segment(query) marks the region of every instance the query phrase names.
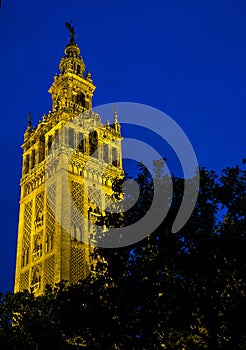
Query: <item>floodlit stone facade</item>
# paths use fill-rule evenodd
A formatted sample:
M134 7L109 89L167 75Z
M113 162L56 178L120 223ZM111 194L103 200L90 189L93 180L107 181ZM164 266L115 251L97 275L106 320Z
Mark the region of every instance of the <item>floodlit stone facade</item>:
M99 115L92 110L92 99L95 88L89 71L85 72L85 65L80 54L80 50L74 39L74 32L70 32L70 41L65 50L65 56L61 59L59 67L61 74L54 76L54 81L49 90L52 97L52 111L43 116L37 127L33 127L30 116L27 129L24 135L22 177L20 183L21 189L15 283L15 292L33 288L37 295L42 294L47 283L52 286L62 280L66 280L70 283L76 283L87 276L90 269L90 257L91 243L96 243L91 223L100 220L103 215L103 211L113 193L112 184L114 180L123 177L120 126L115 111L113 124L103 124ZM67 194L62 185L67 182L73 204L67 198Z

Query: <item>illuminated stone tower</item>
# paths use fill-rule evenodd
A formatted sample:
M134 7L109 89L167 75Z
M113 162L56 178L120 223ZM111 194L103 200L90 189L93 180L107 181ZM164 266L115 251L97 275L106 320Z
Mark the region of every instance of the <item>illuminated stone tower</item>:
M27 130L24 135L22 177L20 183L21 189L15 283L15 292L33 288L37 295L43 293L46 283L51 285L65 279L71 283L76 283L87 276L90 266L90 242L95 240L92 223L100 218L107 203L113 193L112 184L115 179L123 177L122 162L120 125L115 111L113 124L103 124L99 115L92 111L92 98L95 88L89 71L85 74L85 65L80 54L80 50L74 39L74 28L69 24L65 24L70 32L70 41L65 50L65 56L61 59L59 67L61 74L54 76L54 81L49 90L52 97L52 111L43 116L37 127L33 127L29 117ZM68 200L66 191L63 187L67 182L73 204Z

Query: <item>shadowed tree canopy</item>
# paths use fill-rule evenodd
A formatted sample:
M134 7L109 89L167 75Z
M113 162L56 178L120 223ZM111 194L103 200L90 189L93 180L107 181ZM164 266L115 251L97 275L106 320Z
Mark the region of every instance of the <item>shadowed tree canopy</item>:
M182 199L183 189L183 180L173 176L174 193L171 207L167 216L159 227L143 241L128 247L117 249L95 249L94 255L98 262L94 273L77 285L69 286L63 281L53 289L48 286L45 294L35 298L32 292L7 293L0 298L0 349L81 349L144 349L148 350L153 349L246 349L246 215L246 172L245 163L241 166L228 167L219 175L204 168L200 169L201 183L198 201L190 219L177 234L171 233L171 228ZM123 221L129 223L135 221L147 212L152 200L153 183L148 172L143 166L139 166L139 173L137 178L140 188L139 200L126 214ZM158 181L166 181L162 169L162 161L155 163L155 173ZM107 225L121 225L123 217L109 215L106 219Z

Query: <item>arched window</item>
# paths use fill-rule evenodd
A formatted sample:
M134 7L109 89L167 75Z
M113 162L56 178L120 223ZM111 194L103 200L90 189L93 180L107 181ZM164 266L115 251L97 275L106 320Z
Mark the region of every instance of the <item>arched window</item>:
M24 160L24 174L27 174L29 170L29 155L27 155Z
M76 240L80 242L81 240L81 232L79 227L76 227Z
M36 229L41 226L43 225L43 214L41 210L40 209L37 213L37 215L35 221L35 225Z
M45 244L45 253L46 253L50 252L53 248L53 236L52 234L48 234L46 235Z
M30 164L31 162L30 167L31 169L34 168L35 164L35 150L32 150L31 156L31 160Z
M72 224L71 227L71 232L70 230L71 238L72 240L76 241L77 240L76 233L76 228L75 224Z
M38 234L34 242L33 256L33 260L35 260L42 256L42 235L40 234Z
M77 95L77 102L76 100L77 104L78 104L83 107L85 107L85 95L82 93L81 93Z
M80 242L83 242L84 240L82 228L81 227L79 228L80 232Z
M36 267L33 272L32 278L32 282L31 286L34 290L34 291L38 289L40 289L41 285L41 269L40 267Z
M48 154L51 150L51 148L53 140L51 135L49 135L48 140L47 146L48 148Z
M56 150L59 146L59 132L57 129L55 132L54 147Z
M112 150L112 164L116 167L120 166L119 165L118 152L118 151L117 149L113 147Z
M74 148L74 129L70 128L68 130L68 145L72 148Z
M29 250L28 248L24 248L22 253L21 266L22 267L26 266L28 264L29 260Z
M79 143L78 148L81 153L84 153L85 150L84 149L85 142L84 141L84 134L80 132L78 134L78 139Z
M43 143L45 142L45 137L43 131L40 135L39 140L42 144Z
M43 144L42 143L39 147L39 149L38 162L40 162L44 159L45 153L45 148Z
M89 138L90 152L91 157L96 150L97 150L98 146L98 135L96 131L95 130L93 131L89 134ZM96 156L94 153L94 157Z

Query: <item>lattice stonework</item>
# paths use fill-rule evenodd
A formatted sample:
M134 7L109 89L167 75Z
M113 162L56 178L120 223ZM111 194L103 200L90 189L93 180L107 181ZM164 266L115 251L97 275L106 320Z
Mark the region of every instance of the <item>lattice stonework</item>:
M76 226L76 227L81 226L82 222L81 218L82 219L84 202L84 185L77 182L72 181L71 184L71 195L74 203L77 210L76 211L72 204L71 213L71 223Z
M28 270L25 272L20 274L20 291L23 291L28 289L29 287L29 270Z
M54 275L55 257L53 253L52 255L51 255L45 259L44 264L44 285L46 286L48 284L52 286L54 285Z
M56 184L52 184L48 189L47 209L46 231L46 235L53 235L55 231L55 217L54 213L56 196Z
M32 206L33 202L32 200L25 204L24 213L24 219L23 238L23 249L25 249L29 248L30 244L31 236L31 232L32 226L31 228L32 222Z
M105 197L105 210L112 205L112 197L111 196L106 194Z
M72 245L71 248L71 257L70 276L70 281L72 284L76 283L85 277L85 253L83 245L79 246Z
M102 195L101 191L98 190L91 187L89 187L88 190L88 199L90 203L91 201L92 205L95 205L99 210L101 207L101 193Z
M42 213L44 208L44 192L40 192L42 193L37 194L36 198L35 209L35 217L37 217L38 213Z

